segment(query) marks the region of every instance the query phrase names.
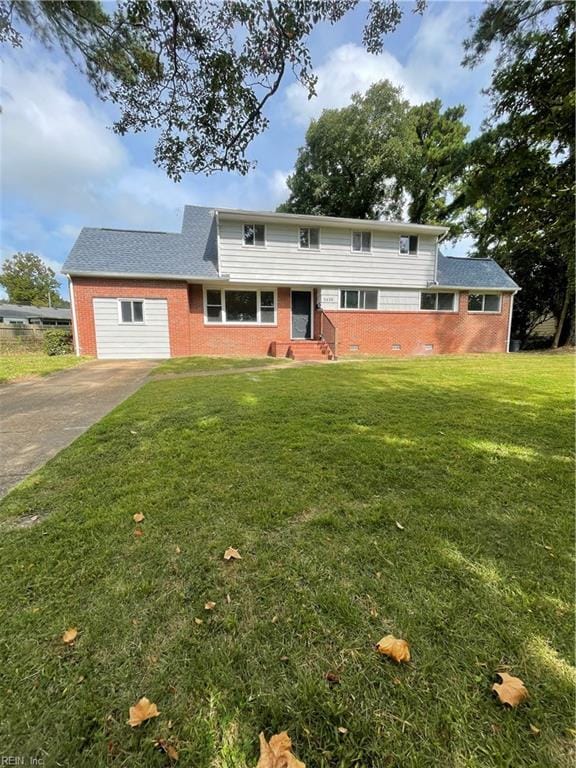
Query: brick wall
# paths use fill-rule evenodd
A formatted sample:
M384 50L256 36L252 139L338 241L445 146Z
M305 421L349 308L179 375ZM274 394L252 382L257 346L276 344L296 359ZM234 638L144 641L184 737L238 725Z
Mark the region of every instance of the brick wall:
M74 304L76 323L76 330L80 355L96 355L96 344L93 305L93 298L162 298L167 299L171 353L173 357L190 355L190 315L188 301L188 285L184 282L153 280L136 280L73 277Z
M338 336L338 356L348 356L356 354L405 355L440 354L478 352L507 352L508 317L510 306L510 294L503 294L501 312L496 314L484 313L469 313L467 307L468 293L460 292L458 312L420 312L326 311L328 316L337 328ZM401 345L399 350L393 349L393 345ZM432 350L427 349L425 345L432 345Z
M277 326L250 326L204 325L202 286L173 281L81 278L76 276L73 280L75 313L80 354L97 355L92 301L94 297L135 298L166 298L168 305L171 355L175 357L191 355L262 356L269 354L272 341L288 342L291 334L290 288L277 288ZM467 308L468 293L461 291L458 312L414 312L330 311L326 313L338 329L338 355L410 355L506 351L510 294L502 294L502 313L494 314L485 313L469 314ZM315 311L315 329L319 330L319 313ZM393 345L401 345L399 350L393 349ZM425 345L433 345L430 351Z
M191 285L189 289L190 301L190 335L191 339L190 354L195 355L250 356L266 356L269 352L271 343L275 341L289 341L291 334L290 288L283 287L277 288L277 325L243 327L217 324L204 325L203 291L201 285Z

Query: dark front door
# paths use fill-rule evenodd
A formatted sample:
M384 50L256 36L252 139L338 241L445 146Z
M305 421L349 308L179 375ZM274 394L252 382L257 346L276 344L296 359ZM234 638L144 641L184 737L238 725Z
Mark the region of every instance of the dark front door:
M311 338L312 321L311 306L311 291L292 291L292 338L297 339L307 339Z

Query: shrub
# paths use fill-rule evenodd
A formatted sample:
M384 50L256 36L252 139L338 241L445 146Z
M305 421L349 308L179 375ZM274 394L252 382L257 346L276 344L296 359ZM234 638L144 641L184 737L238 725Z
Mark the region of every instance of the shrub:
M73 340L71 330L67 329L52 329L44 332L44 350L48 356L69 354L73 352Z

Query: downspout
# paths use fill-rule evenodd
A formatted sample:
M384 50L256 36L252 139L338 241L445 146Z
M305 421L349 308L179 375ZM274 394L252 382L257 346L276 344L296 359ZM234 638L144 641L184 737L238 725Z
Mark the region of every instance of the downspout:
M509 315L508 322L507 345L506 352L510 354L511 332L512 318L514 301L514 297L517 291L513 291L510 297Z
M72 280L69 274L66 275L69 285L69 290L71 303L72 315L72 321L73 338L74 348L76 356L80 356L79 343L77 327L75 306L73 284Z

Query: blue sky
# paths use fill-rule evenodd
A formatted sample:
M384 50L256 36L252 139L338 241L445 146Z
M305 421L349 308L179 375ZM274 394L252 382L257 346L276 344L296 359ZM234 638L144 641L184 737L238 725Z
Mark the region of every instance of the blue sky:
M209 177L189 175L176 185L153 162L154 135L118 137L109 129L115 115L114 107L99 101L69 59L30 40L22 49L2 51L1 220L1 259L20 251L34 251L58 272L82 225L179 231L183 205L194 204L273 210L287 195L285 180L293 165L309 121L325 108L345 106L354 91L364 92L373 82L386 78L403 87L406 97L416 103L439 97L446 106L464 103L472 135L477 134L488 105L481 91L490 81L490 61L473 71L461 68L462 42L470 31L468 19L481 11L481 3L455 2L432 2L423 16L413 15L410 2L399 29L387 37L383 55L371 56L362 48L361 39L367 4L362 4L338 25L317 27L309 43L318 80L317 97L309 102L300 85L288 79L269 108L270 129L250 146L249 155L258 165L246 176L220 172ZM471 243L464 240L453 248L455 254L464 256ZM67 296L66 280L61 276L63 296Z

